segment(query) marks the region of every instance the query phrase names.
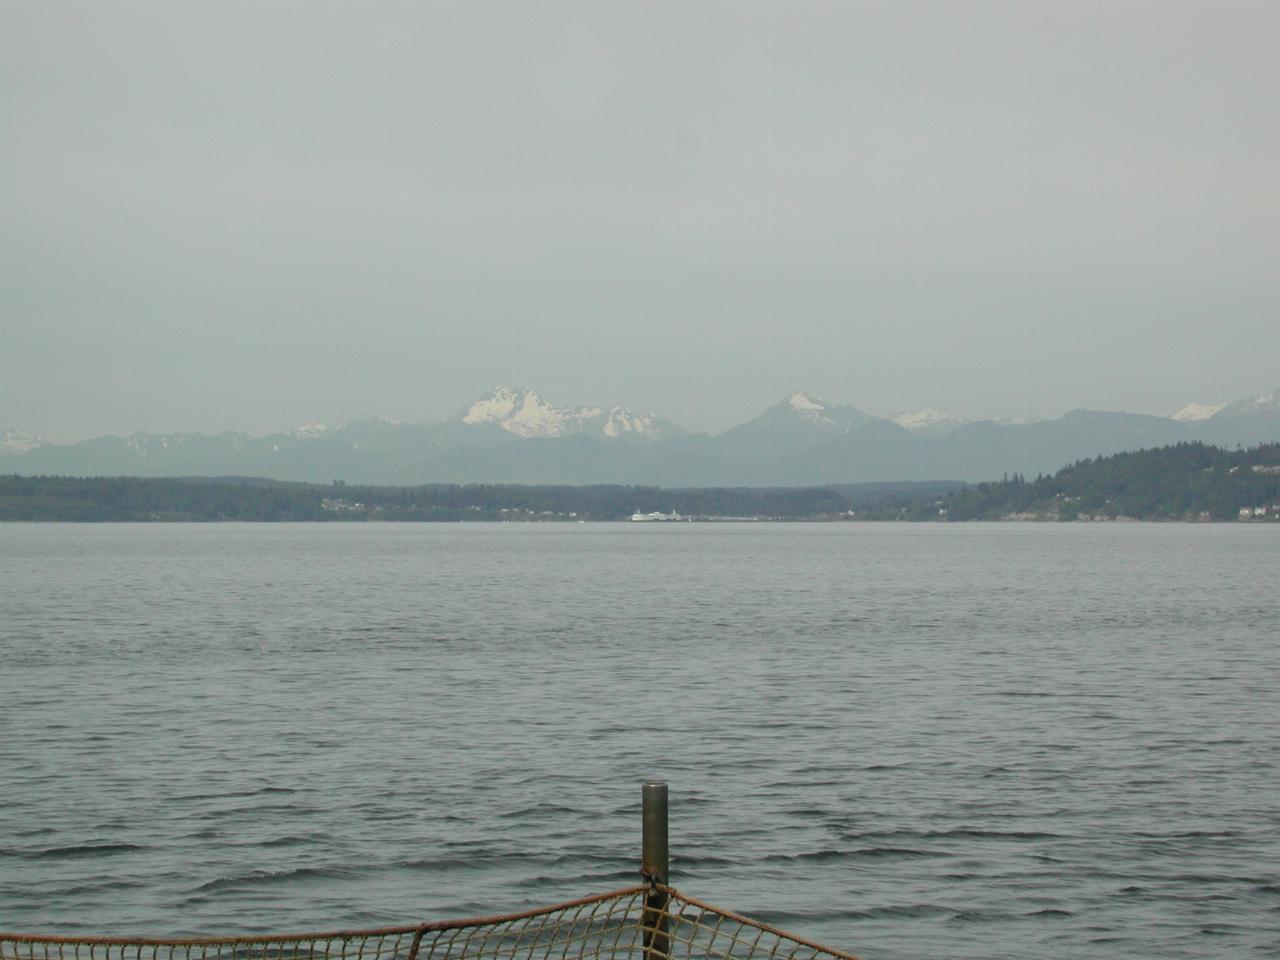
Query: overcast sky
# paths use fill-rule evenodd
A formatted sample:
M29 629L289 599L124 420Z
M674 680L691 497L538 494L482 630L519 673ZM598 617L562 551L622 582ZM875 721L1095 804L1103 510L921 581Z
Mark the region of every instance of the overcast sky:
M625 403L713 433L748 418L796 388L876 413L931 406L966 416L1056 415L1078 406L1152 412L1268 391L1280 383L1280 3L568 3L0 2L0 6L0 281L0 424L66 441L111 432L239 429L257 433L375 413L411 421L448 417L494 383L525 383L554 403Z

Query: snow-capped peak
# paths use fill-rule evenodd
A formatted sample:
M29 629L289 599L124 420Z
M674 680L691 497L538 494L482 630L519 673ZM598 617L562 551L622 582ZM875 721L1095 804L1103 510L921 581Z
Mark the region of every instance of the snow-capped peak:
M1201 404L1192 402L1177 410L1164 414L1167 418L1183 422L1191 422L1205 420L1214 415L1224 408L1227 404Z
M794 411L805 413L824 413L828 406L825 402L821 401L802 391L793 392L786 401Z
M523 387L496 386L488 394L471 404L462 414L461 421L466 424L495 423L512 434L523 437L558 437L574 432L574 422L601 415L598 408L559 409L549 404L533 391Z
M1220 420L1280 411L1280 387L1271 392L1241 399L1228 403L1215 405L1191 403L1178 410L1164 415L1177 421L1190 422L1206 420L1212 417Z
M321 435L329 431L330 428L323 424L316 422L308 422L297 427L290 431L289 435L299 439L310 439Z
M816 424L834 425L831 413L831 404L804 391L797 391L788 396L785 402L785 407L793 414L805 421Z
M508 416L522 404L525 397L532 393L525 388L515 387L495 386L485 395L471 404L461 415L462 423L475 424L502 420ZM532 395L534 400L540 402L536 395Z
M798 429L802 432L825 434L846 432L854 427L875 419L851 406L834 405L805 391L795 391L748 423L741 426L758 425L772 431L789 431Z
M607 409L595 406L557 407L545 401L536 392L524 387L496 386L464 410L458 419L466 425L495 424L511 434L525 438L552 438L584 433L598 434L608 438L631 437L651 440L673 433L684 432L671 424L666 424L650 413L638 414L628 408L615 406Z
M1268 394L1262 394L1234 402L1227 405L1221 411L1222 415L1236 416L1261 413L1269 411L1280 411L1280 386Z
M38 447L47 445L48 441L43 437L15 430L0 431L0 455L16 455L25 453Z

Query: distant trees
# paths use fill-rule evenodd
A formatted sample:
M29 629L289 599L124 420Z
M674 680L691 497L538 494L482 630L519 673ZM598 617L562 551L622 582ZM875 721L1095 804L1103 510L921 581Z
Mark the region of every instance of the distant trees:
M1072 521L1082 515L1090 517L1156 519L1235 519L1242 507L1269 506L1280 502L1280 470L1268 472L1280 464L1280 444L1266 444L1253 448L1231 451L1198 443L1180 443L1172 446L1077 461L1050 477L1041 475L1029 483L1020 473L996 483L981 483L948 496L941 505L948 520L998 519L1012 515L1034 515ZM906 511L910 519L935 519L938 511L918 504ZM887 509L877 514L889 518Z
M682 490L620 486L427 485L408 487L357 486L338 481L330 485L239 479L92 478L0 476L0 520L139 521L367 521L548 520L557 519L618 520L637 512L677 512L685 516L739 516L790 519L843 514L850 502L840 493L825 489L764 490L709 488Z
M1197 443L1181 443L1173 446L1078 461L1049 476L1006 475L1002 481L967 486L952 484L890 484L827 488L710 488L674 489L616 485L574 486L466 485L446 484L394 487L280 482L255 478L181 479L0 476L0 520L123 521L460 521L620 520L636 512L676 512L684 516L773 518L777 519L842 518L906 520L974 520L1023 515L1070 520L1080 517L1235 520L1241 508L1280 504L1280 443L1232 451Z

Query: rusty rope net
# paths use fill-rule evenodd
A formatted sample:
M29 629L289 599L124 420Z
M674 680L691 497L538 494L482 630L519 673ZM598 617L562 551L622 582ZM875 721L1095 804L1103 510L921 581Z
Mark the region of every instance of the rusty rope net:
M651 883L526 912L381 929L286 935L171 939L43 936L0 933L0 960L765 960L858 960L852 956L686 896L669 887Z

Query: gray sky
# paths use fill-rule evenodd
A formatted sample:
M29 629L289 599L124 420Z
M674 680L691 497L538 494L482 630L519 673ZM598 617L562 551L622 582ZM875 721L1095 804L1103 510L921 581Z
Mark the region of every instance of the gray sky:
M1056 415L1076 407L1153 411L1264 392L1280 384L1280 3L570 3L0 2L0 6L0 423L66 441L109 432L241 429L256 433L374 413L415 421L449 416L492 383L526 383L554 402L622 403L718 432L800 388L874 412L931 406L966 415Z

